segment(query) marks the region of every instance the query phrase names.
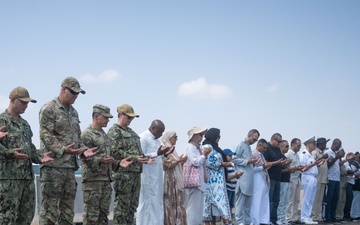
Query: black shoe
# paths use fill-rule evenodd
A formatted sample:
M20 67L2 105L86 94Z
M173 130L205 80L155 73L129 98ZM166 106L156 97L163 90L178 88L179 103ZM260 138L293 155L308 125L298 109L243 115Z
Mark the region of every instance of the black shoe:
M299 220L295 221L292 223L297 224L305 224L305 222L302 222Z
M351 218L344 218L345 221L350 222L354 219Z

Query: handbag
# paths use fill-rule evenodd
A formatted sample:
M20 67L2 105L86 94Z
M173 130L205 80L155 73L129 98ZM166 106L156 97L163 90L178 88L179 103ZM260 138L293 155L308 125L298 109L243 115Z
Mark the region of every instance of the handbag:
M184 187L186 188L197 187L201 186L200 176L200 172L199 167L194 166L188 159L185 164L184 162L183 169L183 177Z

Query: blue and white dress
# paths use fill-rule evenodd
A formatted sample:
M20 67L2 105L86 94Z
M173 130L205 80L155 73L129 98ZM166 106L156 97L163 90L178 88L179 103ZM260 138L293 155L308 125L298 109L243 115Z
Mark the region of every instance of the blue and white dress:
M213 216L220 216L230 221L231 217L229 203L226 188L225 174L224 169L221 165L223 161L222 155L213 149L206 160L206 166L209 178L206 182L207 186L205 193L205 199L203 215L203 221L211 221ZM207 147L205 144L202 148Z

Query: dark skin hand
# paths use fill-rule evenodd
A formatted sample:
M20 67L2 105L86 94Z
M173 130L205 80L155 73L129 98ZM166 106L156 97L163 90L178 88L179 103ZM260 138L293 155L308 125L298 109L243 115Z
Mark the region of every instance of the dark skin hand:
M157 153L157 155L164 155L166 156L170 154L175 150L175 146L170 146L172 147L161 145L158 150Z

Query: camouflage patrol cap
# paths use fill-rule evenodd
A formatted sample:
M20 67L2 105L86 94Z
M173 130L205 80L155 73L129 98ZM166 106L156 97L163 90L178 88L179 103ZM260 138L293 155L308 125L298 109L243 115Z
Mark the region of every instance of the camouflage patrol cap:
M110 113L110 108L106 106L99 104L97 104L93 106L93 113L97 113L103 115L105 117L109 118L113 118L113 117Z
M66 87L71 89L73 91L77 93L81 93L83 94L87 93L82 89L81 90L80 85L77 79L73 77L68 77L64 79L61 84L62 87Z
M124 104L122 105L118 107L117 106L117 111L118 113L122 113L127 115L131 117L139 117L139 115L134 113L134 110L132 106L127 104Z
M29 92L23 87L19 86L19 87L14 88L11 92L9 96L10 99L16 98L22 100L20 101L36 103L37 101L31 98L30 99Z

